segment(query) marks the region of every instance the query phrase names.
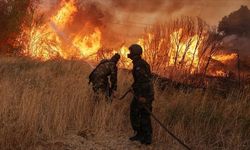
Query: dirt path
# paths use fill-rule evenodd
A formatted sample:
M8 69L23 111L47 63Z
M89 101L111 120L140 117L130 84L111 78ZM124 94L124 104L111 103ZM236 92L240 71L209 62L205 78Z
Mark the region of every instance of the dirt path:
M160 149L158 150L171 149L168 147L163 143L158 143L154 142L152 145L148 146L143 145L138 142L132 142L128 140L129 135L115 135L111 133L108 133L96 136L93 134L86 133L82 132L84 133L71 133L67 134L63 137L60 137L56 139L52 140L48 142L39 142L37 146L36 147L37 150L50 150L54 149L59 150L119 150L147 150Z

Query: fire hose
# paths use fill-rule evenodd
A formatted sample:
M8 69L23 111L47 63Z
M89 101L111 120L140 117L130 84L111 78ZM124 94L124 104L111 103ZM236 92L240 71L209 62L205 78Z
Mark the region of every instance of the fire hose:
M143 106L145 109L153 118L165 131L177 141L180 143L178 144L180 144L188 150L190 150L192 149L188 146L181 140L176 136L162 123L150 110L144 103ZM119 99L120 100L124 99L127 95L128 94L131 92L133 92L133 91L131 88L125 92Z

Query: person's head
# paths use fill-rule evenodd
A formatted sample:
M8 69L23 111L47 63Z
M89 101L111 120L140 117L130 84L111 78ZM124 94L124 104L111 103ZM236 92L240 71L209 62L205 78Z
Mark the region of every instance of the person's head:
M132 60L136 57L140 57L141 56L143 51L141 46L137 44L132 44L129 48L130 53L128 54L128 58L132 59Z
M111 57L110 61L117 63L119 60L120 59L120 55L117 53Z

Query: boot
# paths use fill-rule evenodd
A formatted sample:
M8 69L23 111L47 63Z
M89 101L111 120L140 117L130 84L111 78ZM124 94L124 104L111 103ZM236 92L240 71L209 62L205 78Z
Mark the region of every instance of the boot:
M151 135L147 135L143 137L141 141L141 144L150 145L152 142L152 136Z
M134 136L129 138L129 140L134 141L140 141L140 143L143 139L143 137L141 133L139 132L137 132L135 136L134 134Z

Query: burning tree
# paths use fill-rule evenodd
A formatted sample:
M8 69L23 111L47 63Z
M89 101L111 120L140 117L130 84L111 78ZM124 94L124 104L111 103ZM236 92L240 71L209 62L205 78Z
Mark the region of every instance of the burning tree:
M219 35L221 34L216 33L215 28L214 31L212 29L208 34L208 36L205 42L205 49L203 49L204 54L202 55L206 54L205 56L206 62L203 64L205 64L204 67L203 75L206 76L208 68L208 67L210 63L213 58L213 57L216 53L216 52L220 46L221 42L222 42L223 36ZM219 75L218 73L217 75ZM216 72L215 73L216 75Z
M144 57L146 59L150 62L153 71L159 74L166 75L172 78L182 78L191 74L197 73L201 73L206 74L208 67L213 55L216 55L216 51L219 47L221 42L222 36L215 30L205 23L202 19L198 18L195 19L190 17L181 17L181 18L174 20L164 24L158 24L148 28L145 31L145 35L138 43L142 44L145 52Z
M23 1L15 0L3 0L5 1L0 1L0 30L1 28L0 35L0 49L1 53L14 53L14 49L21 45L16 41L20 35L21 30L22 32L22 27L28 24L31 19L35 6L38 1L39 0L33 0L31 3L31 0L21 0Z
M60 57L66 59L89 59L92 55L96 53L101 46L101 33L100 28L93 25L89 23L85 23L83 27L75 29L69 27L72 25L72 24L78 11L81 11L82 7L79 5L77 5L77 1L73 0L66 1L64 0L60 2L59 7L54 11L46 18L41 22L33 21L31 28L25 29L24 32L26 35L26 41L25 48L23 52L24 54L32 57L37 59L46 60Z

